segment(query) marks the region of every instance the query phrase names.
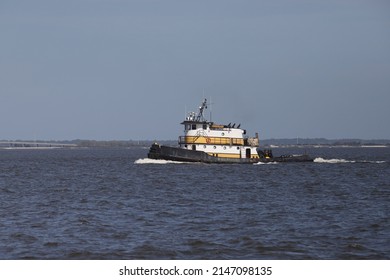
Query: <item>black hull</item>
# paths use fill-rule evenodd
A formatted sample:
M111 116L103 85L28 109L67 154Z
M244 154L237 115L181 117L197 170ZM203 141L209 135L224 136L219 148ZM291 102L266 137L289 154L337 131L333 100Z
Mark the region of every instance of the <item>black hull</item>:
M284 156L268 158L224 158L211 156L206 153L202 151L189 150L175 147L166 146L162 146L157 144L153 144L150 149L148 154L148 158L153 159L159 159L176 161L187 162L219 163L248 164L258 163L260 162L264 163L281 162L311 162L314 160L307 155L291 156Z

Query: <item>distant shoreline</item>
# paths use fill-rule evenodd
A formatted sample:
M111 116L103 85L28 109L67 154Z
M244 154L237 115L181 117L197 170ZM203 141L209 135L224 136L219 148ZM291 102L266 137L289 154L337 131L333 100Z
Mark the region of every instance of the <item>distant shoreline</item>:
M177 141L173 140L111 140L107 141L103 140L84 140L76 139L78 140L50 141L41 140L37 141L27 140L0 140L0 149L15 149L38 148L44 149L45 148L64 148L87 147L99 147L103 148L116 147L118 148L123 147L135 147L140 146L142 147L149 146L155 142L164 145L177 145ZM290 147L355 147L378 148L390 147L390 140L384 139L363 140L361 139L336 139L314 138L285 138L283 139L270 139L260 140L260 146L273 148Z

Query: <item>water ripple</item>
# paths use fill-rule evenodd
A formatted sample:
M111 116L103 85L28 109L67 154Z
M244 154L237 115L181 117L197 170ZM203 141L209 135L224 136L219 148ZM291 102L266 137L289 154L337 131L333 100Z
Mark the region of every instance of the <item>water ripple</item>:
M146 149L86 149L82 150L0 151L0 259L386 259L390 258L389 236L390 228L390 186L388 180L390 173L390 153L386 150L347 149L343 150L317 149L317 158L328 159L339 159L338 164L216 165L198 164L153 164L136 160L145 158Z

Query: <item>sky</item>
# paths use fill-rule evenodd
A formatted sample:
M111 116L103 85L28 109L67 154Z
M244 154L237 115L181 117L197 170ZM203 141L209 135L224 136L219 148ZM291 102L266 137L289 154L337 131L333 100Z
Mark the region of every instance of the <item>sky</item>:
M212 121L219 123L240 123L250 136L258 132L261 139L280 138L329 138L390 139L390 1L382 0L191 0L0 0L0 140L63 140L84 139L107 140L163 140L174 139L183 134L182 122L187 111L196 111L203 98L211 100Z

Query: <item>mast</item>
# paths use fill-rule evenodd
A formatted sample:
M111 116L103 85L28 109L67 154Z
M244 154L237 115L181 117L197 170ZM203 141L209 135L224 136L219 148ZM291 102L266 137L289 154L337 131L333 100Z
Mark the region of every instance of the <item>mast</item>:
M211 96L210 99L210 104L209 102L210 108L209 112L210 116L210 120L208 121L212 122L212 105Z
M203 102L199 108L199 112L196 118L197 123L198 122L205 121L203 114L204 109L207 109L207 99L205 98Z

